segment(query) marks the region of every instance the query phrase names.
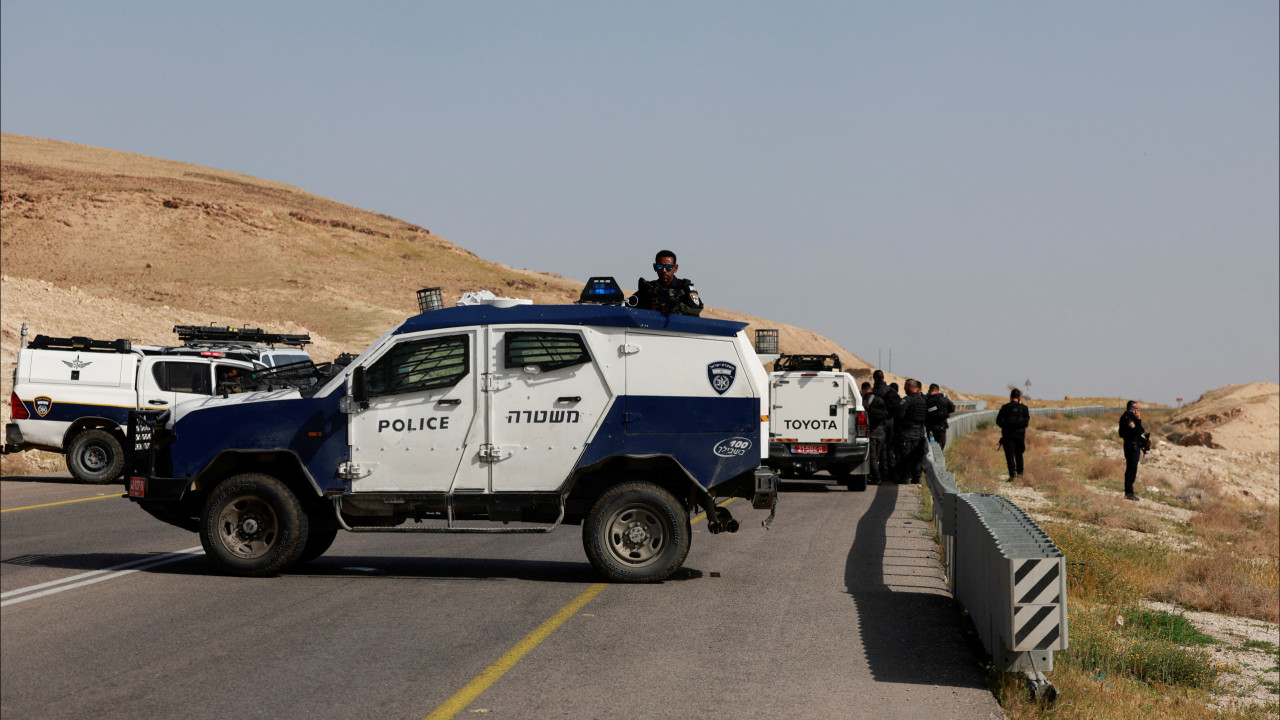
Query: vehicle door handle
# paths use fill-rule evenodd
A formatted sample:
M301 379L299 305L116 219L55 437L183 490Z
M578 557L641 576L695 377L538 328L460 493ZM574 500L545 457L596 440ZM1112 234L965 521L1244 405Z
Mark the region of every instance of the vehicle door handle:
M444 399L437 401L437 404L442 405L460 405L462 401L456 397L452 399Z
M580 402L582 398L579 396L562 396L557 399L557 402Z
M148 403L154 405L167 405L167 401L161 400L153 399L148 401Z

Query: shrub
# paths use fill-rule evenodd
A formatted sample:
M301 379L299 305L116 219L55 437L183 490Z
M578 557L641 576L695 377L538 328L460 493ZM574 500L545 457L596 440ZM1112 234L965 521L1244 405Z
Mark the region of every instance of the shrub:
M1160 624L1122 623L1117 621L1140 611L1131 611L1115 614L1108 607L1087 607L1070 613L1071 643L1069 649L1061 652L1055 658L1056 662L1093 672L1116 676L1125 676L1146 682L1195 688L1208 688L1212 686L1219 672L1208 651L1184 648L1169 637L1170 631Z
M1085 476L1092 480L1123 479L1125 468L1125 464L1124 460L1116 458L1095 458L1085 470Z

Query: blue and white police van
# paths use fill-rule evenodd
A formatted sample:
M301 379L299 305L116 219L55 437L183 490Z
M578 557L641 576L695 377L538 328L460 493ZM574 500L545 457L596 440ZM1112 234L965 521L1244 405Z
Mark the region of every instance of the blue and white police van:
M273 387L271 370L254 377L259 390L183 404L159 415L137 413L131 431L136 466L128 479L128 497L157 518L199 534L206 553L224 572L259 577L318 558L339 532L548 532L562 524L582 524L584 549L592 565L610 581L659 582L681 567L690 546L692 513L707 511L709 532L736 531L739 524L719 501L732 497L751 498L754 509L775 509L777 477L761 464L768 452L768 378L744 331L745 324L598 304L539 306L501 299L421 313L389 330L351 363L312 387Z

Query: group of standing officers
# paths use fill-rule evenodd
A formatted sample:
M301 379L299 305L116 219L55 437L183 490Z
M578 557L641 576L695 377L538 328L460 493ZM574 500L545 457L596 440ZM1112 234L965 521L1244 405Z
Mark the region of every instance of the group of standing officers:
M921 393L921 382L909 378L904 383L905 397L900 395L897 383L886 383L883 371L876 369L873 374L874 384L864 381L861 386L864 409L867 415L869 431L869 482L875 485L887 478L902 483L919 483L930 437L945 447L948 419L956 407L936 383L929 385L928 395Z
M886 478L902 483L919 483L930 437L945 449L949 417L955 410L954 404L936 383L930 384L927 394L921 394L921 385L916 379L906 379L904 386L906 397L900 395L897 383L885 383L883 371L876 369L873 374L874 383L862 382L861 387L864 408L869 422L869 482L877 484ZM700 315L703 304L691 280L675 277L679 267L675 252L663 249L656 253L653 266L657 276L656 282L640 278L637 291L627 302L633 307L692 315ZM1004 452L1010 482L1024 474L1025 433L1030 421L1030 411L1022 401L1022 391L1012 388L1009 401L1000 408L995 421L1001 430L1000 445ZM1137 500L1134 487L1139 459L1150 448L1149 435L1142 426L1140 409L1136 401L1129 401L1119 423L1119 433L1124 443L1126 500Z

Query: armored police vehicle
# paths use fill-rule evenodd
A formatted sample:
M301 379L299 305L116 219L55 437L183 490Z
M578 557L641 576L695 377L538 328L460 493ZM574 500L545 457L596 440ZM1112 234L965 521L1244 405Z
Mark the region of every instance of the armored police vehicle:
M806 477L824 469L851 490L864 491L869 470L865 462L869 448L869 425L855 378L844 371L838 355L782 355L775 361L774 370L769 376L770 396L770 440L767 464L776 470Z
M6 427L4 453L35 449L65 453L69 472L84 483L108 483L119 479L125 463L123 448L129 410L170 408L183 401L211 397L220 386L253 369L311 360L301 347L310 341L308 336L266 333L259 329L204 326L174 326L183 346L141 346L124 339L106 341L83 337L62 338L39 335L19 350L11 399L11 421Z
M133 432L138 466L128 480L128 496L154 517L199 534L207 556L232 575L263 576L317 558L331 545L337 532L547 532L562 524L582 524L586 555L599 573L616 582L662 581L681 566L690 547L690 514L702 507L711 533L738 530L738 523L718 499L749 496L757 509L774 509L776 477L761 465L765 452L767 377L740 324L609 305L535 306L498 298L471 305L423 312L394 327L330 379L310 387L253 391L184 404L155 418L139 412ZM274 383L267 370L252 379L260 387Z

